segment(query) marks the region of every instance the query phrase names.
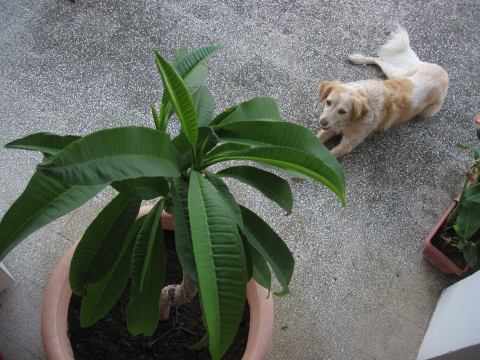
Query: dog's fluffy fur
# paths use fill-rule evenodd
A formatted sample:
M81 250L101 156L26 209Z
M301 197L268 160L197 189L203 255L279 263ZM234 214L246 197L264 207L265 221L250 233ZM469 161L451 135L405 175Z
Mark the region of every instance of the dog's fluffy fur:
M369 80L343 84L337 81L331 82L325 81L321 83L319 91L319 103L326 100L324 112L320 117L320 122L322 129L317 136L323 143L338 133L344 134L340 144L331 151L334 156L338 158L348 153L374 131L383 130L407 120L417 115L428 117L434 115L442 106L447 90L449 80L447 74L439 65L421 62L410 47L408 34L403 28L399 28L394 34L391 40L379 49L379 58L365 57L358 54L350 55L349 60L356 64L374 64L379 66L388 79L383 81Z

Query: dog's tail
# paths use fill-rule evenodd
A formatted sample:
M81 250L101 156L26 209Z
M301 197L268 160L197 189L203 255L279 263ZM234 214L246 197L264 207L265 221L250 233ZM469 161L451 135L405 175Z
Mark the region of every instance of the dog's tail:
M414 65L418 65L422 63L419 59L415 53L410 47L410 43L408 34L404 28L398 27L390 40L378 50L378 55L382 58L388 63L395 66L400 67L406 67Z

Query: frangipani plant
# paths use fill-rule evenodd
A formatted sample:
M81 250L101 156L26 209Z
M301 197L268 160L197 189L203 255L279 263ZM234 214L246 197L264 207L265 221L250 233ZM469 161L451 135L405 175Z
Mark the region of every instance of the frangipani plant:
M463 255L469 266L473 268L478 260L478 251L480 247L480 239L472 240L472 236L480 229L480 185L479 181L480 177L479 173L480 165L480 149L478 148L457 144L458 147L472 151L475 158L466 174L465 183L458 201L457 205L449 216L446 221L446 226L452 226L459 238L455 239L447 239L451 245L456 246ZM480 141L480 126L476 127L477 137Z
M318 181L332 190L344 203L345 179L341 166L310 130L295 124L281 121L276 102L271 98L259 97L232 107L214 117L214 103L212 95L203 84L208 69L201 63L220 48L207 45L189 53L185 47L181 48L172 64L155 51L156 63L163 82L164 92L159 113L152 108L155 128L131 126L101 130L85 136L62 136L49 133L37 133L9 143L5 147L41 151L44 156L23 193L7 212L0 223L0 259L32 232L83 204L109 185L118 191L118 195L102 210L86 231L75 251L70 268L70 285L74 293L84 296L81 312L82 326L89 326L106 314L122 293L129 277L133 279L131 299L127 309L128 329L134 335L142 333L148 336L154 332L159 320L166 317L174 296L176 307L189 300L199 291L207 334L198 344L208 344L213 359L220 359L231 344L240 322L246 299L246 284L252 277L267 290L271 288L270 266L283 289L277 296L288 294L294 267L293 256L281 238L255 213L237 203L222 178L229 177L245 182L279 205L286 215L292 213L293 199L289 182L271 172L252 166L231 166L215 173L208 170L211 165L232 160L247 160L290 175ZM174 217L176 250L184 272L183 283L163 289L165 262L161 215L163 210ZM173 140L166 132L167 125L173 113L177 114L182 130ZM148 214L136 220L141 201L161 198Z

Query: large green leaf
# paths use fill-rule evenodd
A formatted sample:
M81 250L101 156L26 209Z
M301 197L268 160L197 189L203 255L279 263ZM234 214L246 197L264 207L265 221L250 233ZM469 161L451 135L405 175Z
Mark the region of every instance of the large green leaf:
M195 259L192 242L190 227L190 221L188 209L188 185L181 177L172 179L171 186L171 195L174 207L175 240L177 255L184 271L185 271L190 278L197 282L198 278Z
M88 185L100 184L140 177L179 176L182 168L181 157L171 144L169 135L159 131L142 127L131 126L101 130L86 136L66 146L64 150L37 166L39 171L60 181L71 184Z
M244 228L241 213L240 208L234 197L230 192L226 184L219 177L212 173L208 171L204 171L207 180L214 186L217 191L218 195L224 200L227 205L228 209L232 212L232 216L234 217L238 227L243 231Z
M61 183L37 171L32 177L26 188L22 194L13 204L3 217L0 223L0 260L13 248L26 237L43 226L78 207L86 202L108 185L104 184L92 186L69 185L64 183Z
M175 68L183 79L188 79L203 62L217 51L223 47L207 45L209 46L203 46L189 53L182 58L175 66Z
M144 278L144 288L142 293L134 282L131 288L131 299L127 307L126 313L127 321L127 326L130 333L135 336L142 333L150 337L154 332L158 324L159 316L159 302L164 281L165 263L163 244L163 231L161 234L162 238L157 240L153 256L159 260L152 262L150 267Z
M246 263L242 241L238 233L236 223L225 203L206 180L197 172L193 171L191 174L188 198L190 220L193 245L197 266L201 299L210 336L209 348L213 359L220 359L231 344L239 325L246 299Z
M79 295L88 296L87 288L89 284L94 284L100 282L111 270L116 261L140 208L141 200L120 193L99 213L94 221L90 224L76 248L71 263L69 277L70 285L73 292Z
M467 243L463 249L462 251L467 262L470 267L472 268L475 266L478 259L478 256L476 248L474 247L472 243Z
M29 135L23 138L12 141L5 145L6 148L16 148L28 150L39 151L45 154L54 155L60 151L64 148L69 144L81 138L80 136L70 135L62 136L46 132L42 132Z
M158 69L162 77L164 88L169 100L179 119L183 130L186 134L188 140L193 147L196 145L198 136L198 130L196 110L193 101L192 95L191 95L182 78L172 65L162 56L155 51L155 56Z
M270 291L271 287L271 274L270 269L265 258L261 255L259 251L257 250L249 243L250 254L252 258L253 268L253 277L256 282L262 286Z
M480 183L477 183L467 188L465 191L463 198L465 201L474 202L480 203Z
M139 233L132 256L132 273L133 283L131 289L132 296L127 308L127 326L131 334L135 336L142 333L150 337L154 332L158 324L159 314L159 300L164 282L165 272L165 253L162 224L161 215L164 203L162 199L149 213Z
M230 142L261 147L278 146L302 151L310 154L318 158L325 166L322 170L322 176L328 179L335 189L336 188L342 199L345 192L345 177L342 169L335 157L325 147L313 132L299 125L287 122L269 121L249 121L247 125L240 121L222 124L213 127L220 141Z
M458 235L459 235L461 239L466 240L470 239L475 232L480 228L480 203L478 202L464 201L461 207L456 221L459 231Z
M129 232L119 255L110 272L103 280L96 284L90 285L88 288L90 296L83 298L80 314L81 327L87 327L92 325L106 315L121 296L130 277L130 265L133 249L138 231L147 216L143 216L136 220Z
M201 65L200 67L196 68L196 70L188 79L184 79L185 85L194 100L195 107L197 108L197 104L193 96L197 91L203 84L208 74L208 70L205 66ZM164 92L162 97L162 101L161 114L162 124L160 130L165 131L168 123L168 121L173 114L174 110L170 101L168 97L168 93Z
M225 143L216 147L205 156L205 161L208 162L217 158L220 158L228 154L252 148L251 147L251 146L239 144L231 143Z
M240 206L245 227L245 234L252 247L256 249L261 255L270 265L280 283L288 293L289 291L288 285L290 282L294 268L294 259L290 251L287 246L279 236L257 215L245 207Z
M173 62L173 65L185 83L185 85L192 95L202 85L206 78L208 70L204 65L200 65L209 57L222 47L210 46L205 46L188 53L187 47L182 47L178 50L177 55ZM173 113L172 107L168 97L167 92L164 92L162 99L161 118L163 126L160 130L165 131L169 119Z
M251 252L250 253L251 246L243 233L240 233L240 235L242 242L244 250L245 257L246 263L247 283L252 279L253 273L253 262Z
M148 200L167 195L169 190L169 186L167 181L162 177L142 177L138 178L112 182L110 185L116 190L127 194L133 197L139 198L144 200Z
M234 153L229 154L219 160L218 159L214 162L230 160L249 160L263 164L270 164L276 166L280 169L283 168L290 169L319 181L330 189L339 196L345 205L344 195L341 189L344 189L344 184L338 177L336 172L319 158L306 152L292 148L286 149L285 147L264 147L254 148ZM206 167L212 163L205 163Z
M133 283L142 293L144 290L144 284L145 278L149 275L148 272L157 267L152 267L153 262L160 263L165 263L162 222L161 217L165 201L163 199L158 202L148 214L141 228L137 237L132 256L131 265ZM164 271L160 275L164 276Z
M213 117L214 109L214 98L209 90L206 86L202 85L195 92L192 96L196 107L197 113L197 119L198 127L205 127L209 124Z
M272 173L256 168L249 166L237 166L227 168L218 172L216 176L234 178L247 184L260 191L265 196L271 200L274 201L286 211L288 216L292 211L293 203L293 197L289 183L285 180Z
M235 111L238 106L239 105L235 105L230 108L227 109L220 113L216 116L214 118L209 124L209 126L219 125L222 121Z
M223 125L234 122L255 121L268 121L272 122L282 121L281 117L279 113L277 104L275 100L269 97L257 97L237 105L233 111L219 123ZM242 126L250 126L245 124Z

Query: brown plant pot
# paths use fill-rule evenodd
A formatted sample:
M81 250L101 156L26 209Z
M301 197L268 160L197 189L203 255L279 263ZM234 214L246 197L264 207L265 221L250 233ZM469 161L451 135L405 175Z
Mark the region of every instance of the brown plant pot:
M454 201L436 225L432 231L425 240L425 246L422 253L424 259L431 263L434 267L440 271L445 274L450 274L454 273L460 276L465 276L466 273L469 267L468 265L462 270L457 266L450 260L439 250L434 246L433 246L431 242L433 238L438 232L447 218L456 206L457 202L458 201Z
M74 360L73 352L67 332L68 328L67 322L68 308L72 293L69 283L69 270L72 257L78 242L65 254L57 267L47 288L42 308L41 325L42 342L47 360ZM273 296L267 297L269 292L252 279L247 286L247 298L250 308L250 325L247 346L242 360L264 360L267 356L272 338L274 321ZM170 215L162 213L162 227L167 230L174 230L173 221ZM140 208L139 217L148 213L153 206L146 206Z

